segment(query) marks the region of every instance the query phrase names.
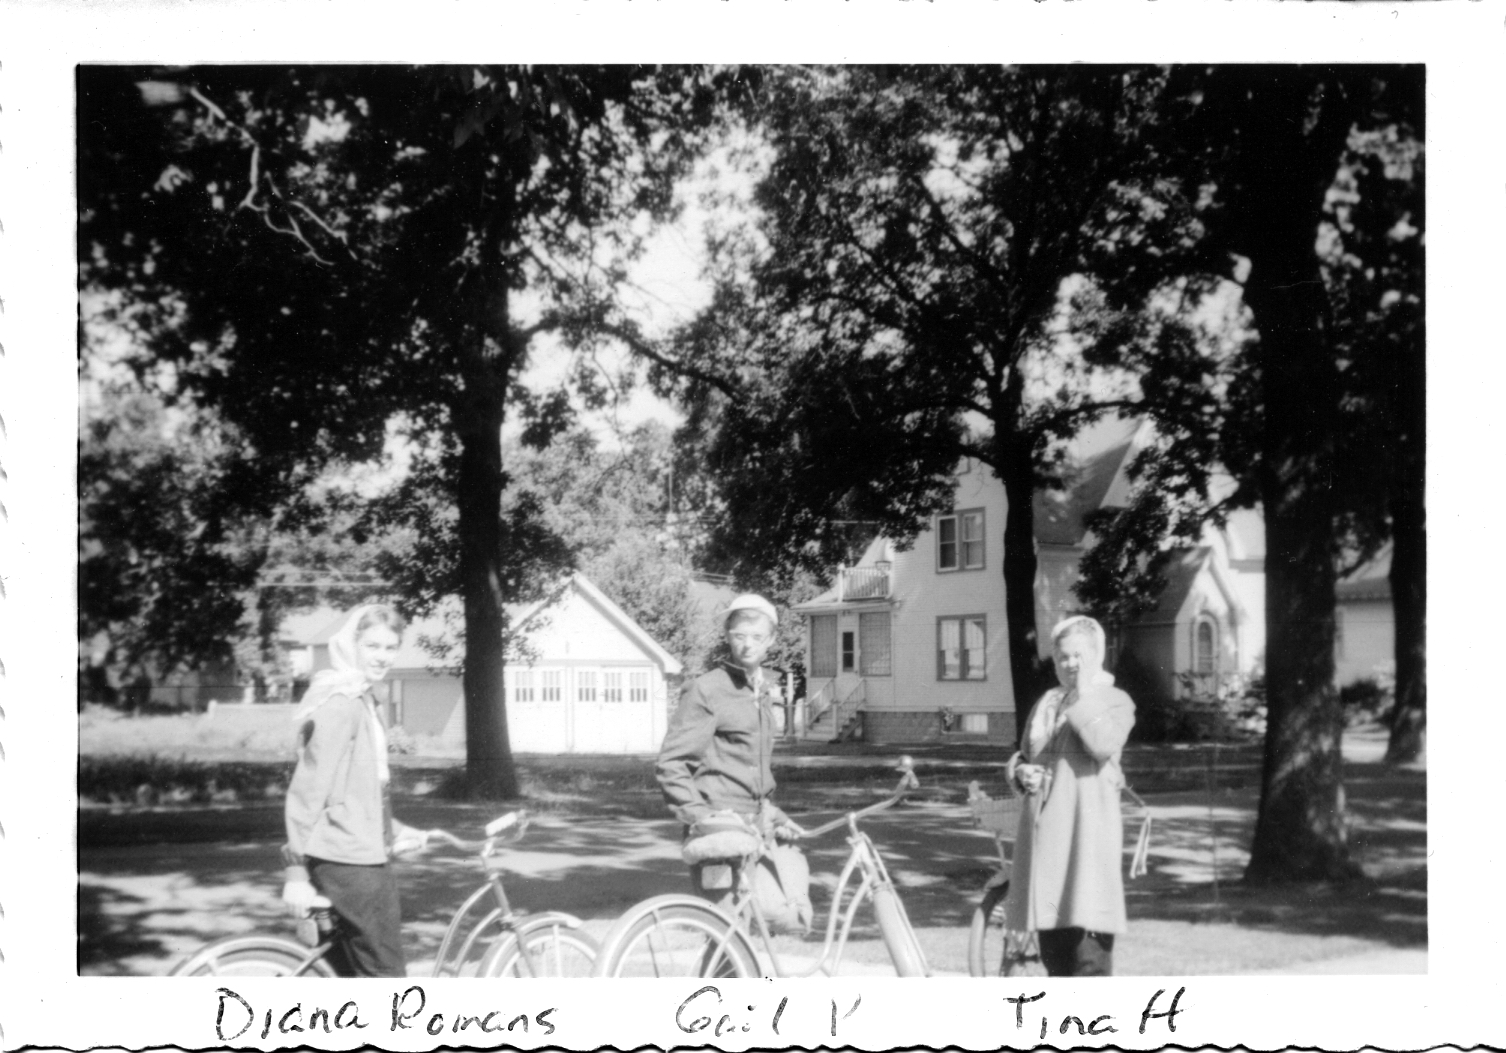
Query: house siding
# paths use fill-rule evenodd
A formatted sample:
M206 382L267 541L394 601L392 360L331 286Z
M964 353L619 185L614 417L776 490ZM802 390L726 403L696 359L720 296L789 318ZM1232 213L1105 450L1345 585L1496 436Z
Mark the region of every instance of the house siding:
M921 532L911 550L894 553L893 697L883 706L870 701L869 709L920 710L936 721L934 713L944 706L956 712L1013 711L1014 703L1009 673L1002 565L1003 528L1007 509L1003 488L986 466L973 462L959 475L954 506L959 509L984 509L984 570L937 572L935 525ZM981 614L985 619L985 679L980 681L945 681L938 679L936 655L938 618Z
M1395 632L1393 607L1389 598L1371 601L1343 601L1338 606L1343 625L1343 643L1335 648L1336 681L1341 687L1359 680L1395 672Z

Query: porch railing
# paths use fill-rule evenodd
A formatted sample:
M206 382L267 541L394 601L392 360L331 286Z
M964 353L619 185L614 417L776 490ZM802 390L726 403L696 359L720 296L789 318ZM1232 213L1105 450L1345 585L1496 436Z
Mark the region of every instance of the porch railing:
M840 569L838 576L838 601L867 599L886 599L890 597L891 579L891 571L885 568L863 566Z

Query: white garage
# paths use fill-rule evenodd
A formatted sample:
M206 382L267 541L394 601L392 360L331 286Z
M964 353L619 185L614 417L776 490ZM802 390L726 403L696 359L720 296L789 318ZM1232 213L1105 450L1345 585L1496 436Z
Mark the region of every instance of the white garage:
M682 673L682 665L582 574L574 574L545 600L510 611L510 621L524 642L504 672L509 733L515 753L656 753L666 731L671 685ZM456 668L462 659L458 647L439 660L432 657L424 642L445 638L448 631L440 618L415 623L406 634L390 678L388 719L416 735L431 735L451 744L464 742L464 694ZM328 665L327 634L315 644L315 668Z

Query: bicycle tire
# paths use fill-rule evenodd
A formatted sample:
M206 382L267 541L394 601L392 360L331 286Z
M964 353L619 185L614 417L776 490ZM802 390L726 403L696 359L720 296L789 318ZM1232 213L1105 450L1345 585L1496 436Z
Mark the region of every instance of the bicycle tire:
M668 976L691 977L760 977L759 960L751 944L728 916L710 903L690 897L670 894L641 901L617 920L603 939L594 975L598 977Z
M973 916L970 928L968 951L969 976L1045 975L1033 937L1029 934L1008 931L1004 924L1004 902L1009 892L1009 881L988 888ZM1016 966L1024 966L1024 972L1006 972L1006 964L1013 961Z
M491 941L486 936L486 929L495 926L497 930L493 937L502 933L501 925L497 925L502 911L488 904L481 913L475 910L493 891L490 884L484 884L475 890L454 914L436 952L435 963L431 973L434 977L475 975L474 969L479 963ZM480 913L480 920L466 925L475 913ZM472 955L479 946L481 953Z
M567 915L528 918L515 933L511 932L494 941L482 961L477 975L488 978L586 978L592 976L599 951L598 942L579 928L581 921Z
M170 971L169 976L291 976L311 953L308 947L292 939L274 936L250 935L228 937L214 942L180 962ZM321 955L310 961L301 974L305 976L333 977L337 974Z

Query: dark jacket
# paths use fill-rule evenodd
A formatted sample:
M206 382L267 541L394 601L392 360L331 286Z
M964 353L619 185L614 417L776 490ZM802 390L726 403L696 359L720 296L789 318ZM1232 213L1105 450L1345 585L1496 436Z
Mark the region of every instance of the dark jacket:
M770 698L777 689L777 674L763 669L764 692L756 698L748 676L739 667L723 665L696 678L684 690L659 753L656 774L664 796L676 816L688 825L716 810L731 810L750 817L756 815L775 787L771 758L776 726Z

